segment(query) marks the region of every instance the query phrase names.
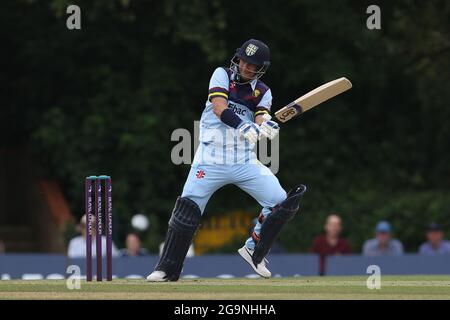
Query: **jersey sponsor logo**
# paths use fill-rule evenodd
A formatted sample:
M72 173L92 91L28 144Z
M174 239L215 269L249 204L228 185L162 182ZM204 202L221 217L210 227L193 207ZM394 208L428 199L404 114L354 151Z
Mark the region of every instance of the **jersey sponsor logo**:
M196 177L199 179L203 179L205 176L205 171L203 170L198 170L196 174Z
M235 104L229 103L229 107L234 113L245 116L247 111L249 110L242 109L236 106Z
M253 44L249 44L246 49L245 51L247 55L247 56L251 56L254 55L259 48L258 46L257 48L257 46Z

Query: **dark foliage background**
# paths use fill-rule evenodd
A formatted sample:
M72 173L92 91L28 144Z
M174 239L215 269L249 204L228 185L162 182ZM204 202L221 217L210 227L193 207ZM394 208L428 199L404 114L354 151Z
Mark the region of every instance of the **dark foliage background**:
M80 216L83 210L83 183L85 175L109 173L114 179L114 208L121 221L128 221L133 213L143 212L150 216L153 228L146 243L159 243L176 196L180 194L189 166L174 166L170 159L172 130L182 127L192 130L194 119L199 119L206 97L209 77L216 66L227 65L236 47L251 37L264 40L272 49L272 64L264 81L270 85L274 94L274 109L325 82L341 76L351 79L354 86L350 92L282 126L280 151L281 167L278 177L286 189L300 182L309 187L300 216L287 226L280 240L290 250L307 250L315 234L321 231L325 216L333 211L343 216L346 235L350 237L355 250L359 250L363 240L372 236L374 225L379 219L389 219L408 250L415 251L424 236L424 225L433 220L440 221L450 232L450 150L449 146L450 130L450 2L445 0L420 1L404 0L378 2L382 12L382 30L366 29L366 9L370 2L345 0L337 1L291 0L241 1L144 1L125 0L66 1L9 0L1 2L0 23L3 56L0 75L2 103L1 148L24 147L32 150L36 162L40 162L41 176L56 178L61 182L73 212ZM228 187L226 192L216 192L207 209L207 214L218 214L238 208L259 212L257 203L234 187ZM80 5L82 14L82 30L70 32L66 27L66 7L71 4Z

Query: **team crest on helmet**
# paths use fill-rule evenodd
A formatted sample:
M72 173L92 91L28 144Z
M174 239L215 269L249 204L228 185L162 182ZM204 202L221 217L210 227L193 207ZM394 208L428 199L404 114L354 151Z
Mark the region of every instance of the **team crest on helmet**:
M259 48L255 45L253 44L249 44L246 49L245 51L247 55L247 56L251 56L254 55Z
M259 96L260 94L260 90L256 89L253 91L253 95L255 98Z

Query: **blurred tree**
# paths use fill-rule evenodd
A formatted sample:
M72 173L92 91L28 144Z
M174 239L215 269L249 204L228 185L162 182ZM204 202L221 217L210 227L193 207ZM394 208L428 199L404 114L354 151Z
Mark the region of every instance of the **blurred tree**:
M366 8L371 2L294 0L247 1L239 3L239 11L233 1L153 1L123 0L75 1L57 0L47 1L20 0L1 2L0 31L7 58L1 59L2 129L0 148L31 147L42 168L42 175L56 177L62 182L73 212L81 215L83 208L83 180L86 175L108 173L114 178L114 210L124 220L130 219L132 212L151 212L159 222L159 239L163 234L176 196L180 194L189 166L174 166L170 159L170 133L179 126L193 130L193 120L199 119L206 96L209 77L217 65L228 65L236 47L251 36L268 42L272 51L272 64L264 80L273 88L275 109L322 83L344 75L354 83L352 91L283 126L281 134L281 169L278 176L286 188L302 182L310 188L303 202L303 213L287 227L281 239L290 250L306 250L314 234L321 231L324 218L330 211L337 210L343 215L347 233L357 246L372 232L373 225L379 217L390 217L409 249L414 249L423 233L423 221L432 216L446 222L450 214L446 205L450 186L449 109L450 32L449 28L450 2L443 0L421 1L405 0L381 2L382 30L366 29ZM214 195L207 209L208 214L225 212L239 207L258 212L257 204L234 187ZM70 31L65 28L66 8L70 3L80 5L82 14L82 30Z

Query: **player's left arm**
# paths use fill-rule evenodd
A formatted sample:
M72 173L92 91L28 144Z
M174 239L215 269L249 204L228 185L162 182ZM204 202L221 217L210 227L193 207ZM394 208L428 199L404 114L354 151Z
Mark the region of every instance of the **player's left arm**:
M254 116L254 122L260 126L260 137L266 137L272 140L279 132L279 126L276 122L271 120L270 111L271 106L272 102L272 95L270 89L265 92L263 97L257 107Z
M270 113L272 101L272 96L271 91L270 89L265 92L258 105L254 114L254 122L259 125L260 125L265 121L266 115L270 116Z
M265 120L265 117L264 119L263 114L259 114L261 115L256 115L255 117L255 121L254 121L257 125L261 125ZM270 114L268 113L263 113L266 114Z

